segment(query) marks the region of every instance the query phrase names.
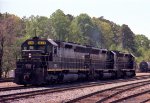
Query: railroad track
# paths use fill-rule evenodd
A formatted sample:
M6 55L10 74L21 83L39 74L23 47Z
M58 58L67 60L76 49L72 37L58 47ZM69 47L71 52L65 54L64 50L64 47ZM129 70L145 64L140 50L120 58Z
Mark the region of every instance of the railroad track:
M129 101L127 100L132 99L138 96L143 95L149 93L150 93L150 89L143 91L139 93L134 94L126 97L115 100L109 103L119 103L123 101ZM141 102L139 103L145 103L149 101L150 101L150 99L147 99ZM96 103L100 103L102 102L98 102Z
M0 83L5 82L13 82L14 78L2 78L1 80L0 78ZM138 77L142 77L147 76L148 78L148 75L143 75L141 76L136 76ZM150 76L149 75L149 77L150 77Z
M35 88L35 86L23 87L25 86L14 86L12 87L8 87L0 88L0 92L6 91L17 90L24 89Z
M11 82L15 79L13 78L2 78L4 79L0 79L0 83L5 82Z
M111 84L115 83L124 82L138 80L140 80L148 78L148 76L138 76L138 77L130 79L121 80L117 80L103 81L88 83L80 84L76 84L58 87L45 87L45 89L43 90L39 90L24 92L15 93L4 95L0 95L0 102L5 102L11 100L17 99L30 97L38 95L46 94L51 93L60 92L69 90L78 89L90 87L103 85L107 84ZM19 87L18 88L22 89L26 89L28 88ZM9 89L9 90L13 90L14 88L12 87L10 88ZM6 91L5 89L1 91ZM2 89L1 87L0 91Z
M150 84L150 80L146 81L145 81L134 83L128 84L117 86L102 90L98 91L95 92L90 94L79 97L68 101L65 103L76 103L74 102L83 103L81 102L86 103L90 102L95 103L119 103L125 100L130 99L137 96L147 93L149 93L150 92L150 88L149 90L144 90L146 91L135 94L125 97L118 99L118 96L117 99L117 100L110 101L111 99L119 95L121 95L121 94L130 90L134 90L135 89L143 86L146 85ZM146 101L150 101L148 100L150 99L146 100Z
M93 83L91 83L89 84L93 84L93 86L102 85L105 83L105 84L109 84L121 82L125 82L128 80L124 79L120 79L122 80L116 80L102 81L97 81ZM26 87L22 86L16 86L12 87L8 87L0 88L0 92L5 91L15 90L24 89L34 88L37 86L30 86ZM143 76L138 76L134 78L130 78L130 81L138 80L145 79L149 78L149 76L145 75ZM83 83L84 86L85 84L88 85L89 83L87 82ZM55 85L57 88L59 84L55 84L54 86L53 84L53 88ZM76 83L78 84L73 84L76 85L82 85L80 84ZM49 87L47 86L42 86L45 87ZM68 85L67 83L66 85ZM38 86L37 88L39 88Z
M141 103L145 103L150 102L150 99L145 99L147 100L141 101Z

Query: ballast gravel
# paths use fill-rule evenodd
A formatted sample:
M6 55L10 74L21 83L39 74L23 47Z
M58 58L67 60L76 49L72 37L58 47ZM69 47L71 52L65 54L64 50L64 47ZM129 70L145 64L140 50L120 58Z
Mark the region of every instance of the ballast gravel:
M120 86L122 85L134 83L139 82L150 80L150 79L143 79L145 80L141 80L131 81L119 83L109 84L97 86L90 87L78 89L69 90L57 93L51 93L43 95L38 95L33 97L20 99L19 100L9 101L12 103L63 103L68 101L69 100L79 97L92 93L97 91L106 89L111 88L116 86Z

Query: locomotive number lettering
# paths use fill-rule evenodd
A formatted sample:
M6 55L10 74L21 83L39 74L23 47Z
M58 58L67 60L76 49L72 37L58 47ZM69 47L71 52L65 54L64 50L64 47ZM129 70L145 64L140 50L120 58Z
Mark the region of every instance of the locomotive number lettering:
M38 41L38 45L45 45L47 43L44 41Z
M28 45L34 45L34 41L28 41Z

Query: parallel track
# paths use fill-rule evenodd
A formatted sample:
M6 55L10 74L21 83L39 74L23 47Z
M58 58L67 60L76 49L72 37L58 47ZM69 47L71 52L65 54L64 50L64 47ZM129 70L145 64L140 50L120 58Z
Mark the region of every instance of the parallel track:
M95 81L94 83L84 82L86 83L78 84L80 83L73 84L73 86L78 85L86 85L91 84L92 85L93 84L93 86L101 85L108 84L116 83L120 82L124 82L129 81L126 79L123 79L119 80L114 80L100 81ZM0 88L0 92L5 91L15 90L24 89L34 88L37 86L30 86L26 87L22 86L15 86L11 87L8 87ZM128 79L131 81L145 79L149 78L149 76L145 75L143 76L137 76L134 78L132 78ZM56 84L54 85L53 84L53 88L55 86L58 87L59 85L60 84ZM45 87L49 87L47 86L42 86Z
M29 97L37 95L47 94L49 93L60 92L74 89L78 89L90 87L103 85L107 84L111 84L115 83L124 82L138 80L145 79L149 77L147 76L139 76L136 78L122 80L118 80L104 81L98 81L101 83L90 83L80 84L76 84L71 86L69 85L70 86L56 87L51 88L47 87L47 88L43 90L31 91L19 93L15 93L6 95L1 95L0 98L0 102L7 102L7 101L16 99ZM12 86L9 90L14 89ZM19 87L20 89L24 89L23 87ZM6 90L1 90L4 91Z
M142 92L131 95L123 98L121 98L117 100L110 102L111 103L120 103L122 101L130 99L135 97L149 93L150 93L150 89L148 90L146 90ZM150 101L150 99L145 100L143 101L144 103L148 101Z
M141 102L142 103L150 102L150 99L147 99Z
M11 82L15 79L13 78L2 78L4 79L0 79L0 83L5 82Z
M12 87L8 87L0 88L0 92L5 91L17 90L24 89L34 88L35 86L26 87L22 86L14 86Z
M139 83L135 85L133 84L129 85L129 87L127 87L127 88L123 86L123 89L116 92L98 101L97 103L101 103L110 99L116 96L117 95L122 93L128 91L132 90L136 88L142 87L142 86L150 84L150 81L147 82ZM143 93L143 92L140 93L138 93L134 95L128 96L124 98L118 99L110 103L115 103L120 102L124 100L126 100L132 98L136 96L138 96L142 94L143 94ZM146 93L148 92L144 92L145 95L145 93ZM121 88L122 88L122 87L121 86ZM118 88L117 87L117 89L118 89ZM148 91L149 91L149 90L148 89Z
M83 102L89 101L91 99L92 101L94 95L95 97L97 96L104 95L104 93L105 93L116 90L118 91L114 93L101 99L102 100L94 101L97 103L101 103L105 102L115 96L128 90L134 89L145 85L150 84L150 80L149 80L147 81L146 81L134 83L124 85L112 87L112 88L101 90L90 94L79 97L68 101L67 103ZM134 97L135 95L131 96L125 98L122 98L112 102L113 103L117 103L118 101L118 103L122 101L123 100L124 100ZM141 93L141 94L149 92L149 90L146 92ZM140 94L136 95L137 96Z

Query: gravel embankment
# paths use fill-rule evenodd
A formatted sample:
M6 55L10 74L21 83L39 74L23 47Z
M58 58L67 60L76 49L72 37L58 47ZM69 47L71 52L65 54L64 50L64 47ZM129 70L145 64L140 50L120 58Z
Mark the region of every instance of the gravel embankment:
M44 95L39 95L32 98L21 99L17 101L11 101L11 103L34 103L38 101L38 103L60 103L65 102L71 99L72 99L85 95L89 94L93 92L95 92L99 90L102 90L110 88L117 86L128 84L142 81L150 80L150 79L147 79L143 80L132 81L121 83L108 84L100 86L97 86L85 88L66 91L65 91L58 93L52 93Z
M42 103L61 103L66 101L72 99L85 95L89 94L96 91L105 89L110 88L121 85L127 84L134 83L138 81L144 81L144 80L137 80L137 81L133 81L120 83L109 84L98 86L91 87L79 89L74 89L69 91L65 91L58 93L53 93L42 95L38 95L30 98L26 98L12 101L9 102L13 103L37 103L35 102ZM47 89L53 88L51 87L39 87L37 88L32 88L26 89L14 90L2 92L0 92L0 95L5 95L9 94L18 93L30 91L42 90ZM6 82L4 83L0 83L0 88L6 87L19 86L14 83L10 82ZM137 73L137 76L148 75L150 75L150 73ZM150 80L148 79L144 79L146 80Z
M12 82L2 82L4 83L0 83L0 88L7 87L18 86L18 85Z
M148 75L150 76L150 73L136 73L136 76Z

